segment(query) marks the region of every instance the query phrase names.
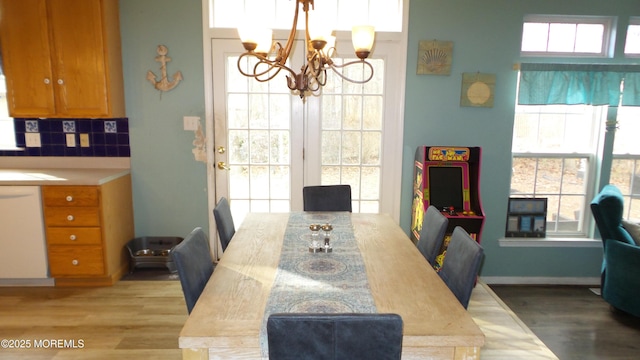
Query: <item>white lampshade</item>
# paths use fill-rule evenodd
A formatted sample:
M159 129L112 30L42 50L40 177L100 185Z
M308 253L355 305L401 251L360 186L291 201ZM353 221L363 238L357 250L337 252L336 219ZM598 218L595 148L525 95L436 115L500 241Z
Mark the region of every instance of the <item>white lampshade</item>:
M254 52L261 53L269 53L271 51L273 31L270 29L266 30L262 30L258 37L257 38L257 47Z
M374 26L354 26L352 29L352 41L354 48L355 52L362 51L370 52L373 46L375 35Z
M268 53L271 47L272 43L272 35L273 31L269 29L265 29L254 25L250 23L246 23L239 27L238 28L238 34L243 44L256 44L255 52L264 53Z
M311 41L328 41L332 35L334 22L324 12L316 10L317 11L310 11L309 14L308 21L306 24L309 37Z

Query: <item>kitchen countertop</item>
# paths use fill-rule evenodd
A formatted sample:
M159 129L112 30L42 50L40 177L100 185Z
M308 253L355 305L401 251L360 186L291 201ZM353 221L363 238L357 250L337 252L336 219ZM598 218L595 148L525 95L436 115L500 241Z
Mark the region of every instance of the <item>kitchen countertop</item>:
M30 186L53 185L100 185L122 176L130 174L130 158L75 158L53 157L0 157L0 186Z
M89 168L75 169L53 168L43 168L41 169L0 169L0 186L30 186L53 185L101 185L119 177L124 176L130 173L130 169L126 168L93 169Z

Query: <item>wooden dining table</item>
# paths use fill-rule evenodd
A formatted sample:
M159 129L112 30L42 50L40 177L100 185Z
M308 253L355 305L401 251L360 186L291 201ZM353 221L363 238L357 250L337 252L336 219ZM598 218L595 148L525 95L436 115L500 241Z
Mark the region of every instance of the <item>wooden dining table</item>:
M366 274L367 286L378 313L397 313L403 318L404 327L402 359L479 359L485 337L476 323L398 225L387 214L349 214L350 221ZM179 343L184 359L265 359L264 351L261 347L261 331L264 325L265 313L278 272L285 233L291 213L250 213L236 232L179 335ZM334 243L332 253L339 253L341 249ZM299 246L304 250L308 244L302 240ZM331 252L316 255L332 256Z

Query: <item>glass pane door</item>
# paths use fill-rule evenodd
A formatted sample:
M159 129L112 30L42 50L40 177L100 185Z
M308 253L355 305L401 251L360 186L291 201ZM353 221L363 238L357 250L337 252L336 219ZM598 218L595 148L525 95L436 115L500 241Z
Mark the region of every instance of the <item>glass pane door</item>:
M296 163L300 164L302 155L301 142L293 139L302 137L302 131L300 111L301 107L299 98L292 96L286 84L285 71L281 71L270 81L260 82L241 74L238 68L239 51L225 51L225 46L236 50L240 44L236 41L214 40L214 69L218 66L224 69L223 78L214 79L214 98L222 101L214 101L215 115L215 149L216 163L225 162L216 171L216 190L217 198L224 196L229 199L235 222L239 225L247 212L287 212L291 210L291 197L293 186L300 187L302 170L295 170ZM244 57L240 65L249 74L255 63L251 58Z
M374 78L364 84L356 84L345 80L333 72L329 72L329 79L321 97L320 122L321 145L320 150L321 184L348 184L352 186L353 212L378 213L380 205L382 137L383 133L384 73L384 59L369 59L374 68ZM362 79L369 70L360 65L351 65L344 69L343 75L351 79ZM352 61L355 59L344 59L344 61Z

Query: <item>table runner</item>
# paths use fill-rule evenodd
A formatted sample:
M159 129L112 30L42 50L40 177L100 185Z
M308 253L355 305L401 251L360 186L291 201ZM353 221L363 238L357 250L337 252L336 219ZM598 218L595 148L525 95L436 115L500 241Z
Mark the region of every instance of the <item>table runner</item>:
M290 214L284 237L280 260L276 275L266 307L260 337L262 356L268 357L266 322L270 314L285 312L318 313L376 313L376 307L369 286L365 266L354 236L350 212L295 212ZM310 234L309 225L330 223L333 227L331 238L332 253L309 253Z

